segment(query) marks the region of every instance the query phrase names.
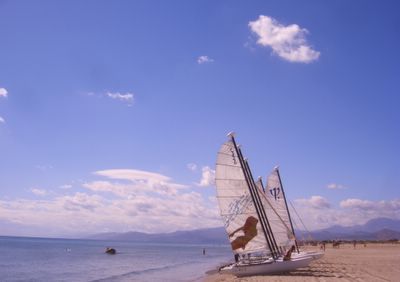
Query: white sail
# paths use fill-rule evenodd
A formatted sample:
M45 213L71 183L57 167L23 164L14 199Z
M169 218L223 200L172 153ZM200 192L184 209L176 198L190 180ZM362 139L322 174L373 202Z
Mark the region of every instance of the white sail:
M266 210L267 215L270 220L271 227L273 231L278 245L284 249L290 248L291 246L295 245L295 237L292 230L289 215L285 201L284 194L279 177L277 168L275 168L267 178L267 185L265 191L265 199L268 203Z
M243 170L233 142L229 141L222 145L217 155L216 172L216 176L217 198L219 203L220 211L231 245L233 252L237 254L259 251L266 251L268 248L264 233L261 226L261 223L252 200Z

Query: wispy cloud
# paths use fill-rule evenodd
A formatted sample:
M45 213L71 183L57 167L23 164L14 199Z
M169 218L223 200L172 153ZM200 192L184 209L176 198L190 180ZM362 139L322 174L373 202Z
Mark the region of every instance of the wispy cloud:
M130 105L133 104L134 100L134 94L132 93L126 92L128 93L112 92L108 92L107 91L106 96L112 99L121 101L122 102L130 104Z
M3 88L0 88L0 97L2 97L6 98L8 96L8 92L7 89Z
M207 56L203 55L204 56L199 56L197 59L197 63L200 64L210 63L214 62L214 59L211 58Z
M215 170L214 170L207 166L206 166L202 168L202 176L200 181L198 184L198 186L205 187L211 186L215 184Z
M308 199L297 199L296 202L309 207L316 209L323 209L330 208L330 204L324 197L320 196L312 196Z
M38 164L40 165L36 165L35 168L42 171L47 171L54 168L52 167L54 166L47 164Z
M0 88L0 98L3 98L1 97L6 98L8 95L8 91L4 88ZM0 116L0 123L4 123L3 124L5 123L5 119L4 118Z
M377 211L384 211L395 212L399 214L400 214L400 199L396 199L388 201L375 201L363 200L354 198L350 198L340 202L340 206L344 208L351 209L366 210L379 212Z
M327 185L327 188L333 190L338 190L347 189L347 187L343 185L335 183L331 183Z
M110 170L97 171L93 174L111 179L129 181L128 184L119 182L99 181L84 184L85 187L95 191L106 191L114 193L121 196L130 196L135 193L153 193L172 196L178 194L179 190L188 188L188 186L173 182L170 177L157 173L139 170L127 169L112 169Z
M197 165L193 163L189 163L188 165L187 163L187 168L191 171L196 171L197 169Z
M33 188L32 187L31 192L35 195L40 196L44 196L48 194L48 193L45 189Z
M106 92L84 92L83 94L87 96L97 98L101 98L105 97L114 100L127 104L128 106L132 106L135 100L135 94L131 92L125 92L125 93L109 91L104 91Z
M276 20L270 17L261 14L257 20L249 22L249 26L252 32L256 34L258 38L257 43L262 46L271 48L276 55L290 62L295 62L308 63L316 60L320 57L320 52L313 50L307 42L305 37L309 32L305 29L300 27L296 24L285 26L280 23Z

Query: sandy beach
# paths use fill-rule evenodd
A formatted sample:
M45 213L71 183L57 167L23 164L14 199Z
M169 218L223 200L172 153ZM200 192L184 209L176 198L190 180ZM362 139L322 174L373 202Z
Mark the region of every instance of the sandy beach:
M215 271L205 278L205 282L222 282L239 281L243 282L286 281L339 281L400 281L400 244L369 244L365 247L358 244L354 250L353 245L345 244L338 249L333 249L331 245L326 247L325 256L319 260L311 263L309 267L296 270L287 274L238 278L232 275L221 275Z

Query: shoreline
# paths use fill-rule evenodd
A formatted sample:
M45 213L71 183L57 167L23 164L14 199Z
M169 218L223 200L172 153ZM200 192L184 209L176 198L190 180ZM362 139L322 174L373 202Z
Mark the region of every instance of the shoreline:
M400 244L394 244L370 243L365 247L362 245L357 245L355 249L353 244L344 244L337 248L332 248L332 245L327 245L324 257L311 263L308 267L298 269L288 273L273 275L243 277L239 278L230 274L219 274L217 269L211 270L207 272L203 282L241 282L292 281L296 282L315 281L336 281L339 279L343 281L399 281L400 273ZM320 250L316 247L307 247L308 250Z

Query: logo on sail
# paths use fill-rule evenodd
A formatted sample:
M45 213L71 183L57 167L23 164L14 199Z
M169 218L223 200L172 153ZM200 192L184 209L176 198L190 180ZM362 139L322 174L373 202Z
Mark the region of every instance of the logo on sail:
M274 187L276 188L272 188L269 190L271 195L273 196L275 200L279 199L280 189L279 187Z
M226 216L224 216L225 226L226 227L228 227L232 221L236 220L237 215L243 214L246 209L253 203L249 194L244 194L239 198L231 202L228 207L228 211Z
M229 233L229 237L233 237L237 232L241 231L245 234L237 237L231 242L231 246L233 250L237 250L237 249L241 248L244 250L246 246L253 238L257 236L258 232L257 231L257 227L258 219L252 216L249 216L246 220L243 226L237 229L230 234Z
M230 148L231 153L232 155L233 163L236 164L237 164L237 162L233 148Z

